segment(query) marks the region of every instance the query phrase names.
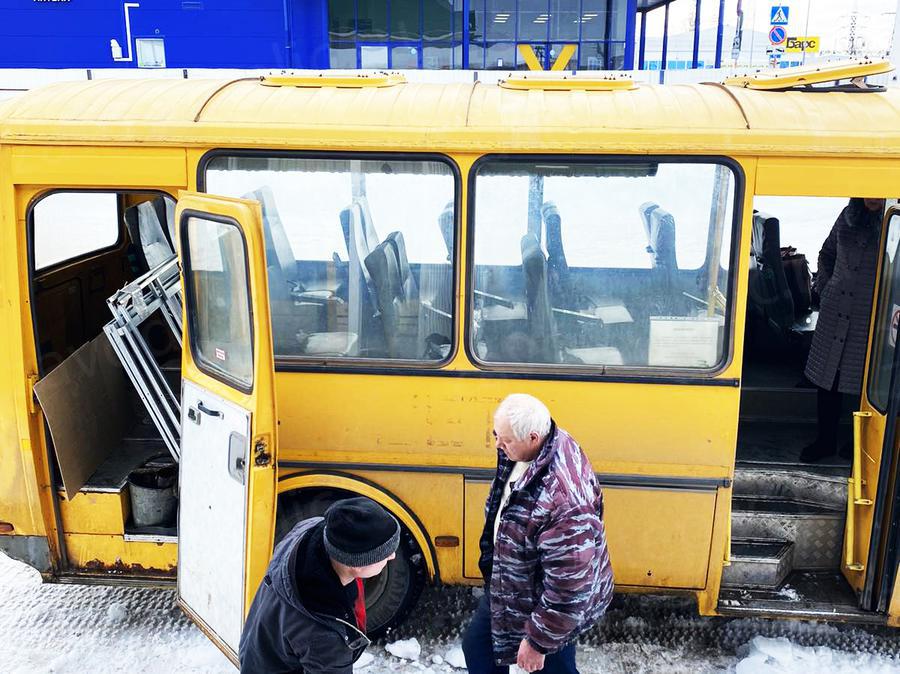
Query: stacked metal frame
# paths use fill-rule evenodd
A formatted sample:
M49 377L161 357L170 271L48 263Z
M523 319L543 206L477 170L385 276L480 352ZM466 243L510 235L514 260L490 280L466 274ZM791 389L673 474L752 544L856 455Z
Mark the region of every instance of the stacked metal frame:
M180 273L177 256L171 258L124 287L107 300L114 319L104 326L105 333L167 447L176 461L180 459L180 395L172 390L165 378L161 367L139 328L154 312L160 312L179 344L182 344L182 303Z

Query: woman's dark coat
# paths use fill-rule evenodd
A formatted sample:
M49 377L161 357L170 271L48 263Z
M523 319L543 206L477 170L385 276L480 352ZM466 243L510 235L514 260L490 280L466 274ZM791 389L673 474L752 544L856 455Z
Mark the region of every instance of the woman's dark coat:
M818 271L815 287L820 297L820 312L805 372L808 379L821 388L831 390L837 383L837 391L858 395L861 389L879 251L881 215L866 208L862 199L853 198L838 217L819 254Z

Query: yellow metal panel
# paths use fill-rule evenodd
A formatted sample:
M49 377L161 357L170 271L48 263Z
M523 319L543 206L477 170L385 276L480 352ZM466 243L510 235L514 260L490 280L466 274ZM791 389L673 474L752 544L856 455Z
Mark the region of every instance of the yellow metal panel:
M668 588L702 588L706 586L716 498L716 492L671 491L648 489L613 488L607 487L604 491L605 519L609 549L616 584Z
M616 584L646 587L679 588L704 588L706 584L716 496L715 492L672 491L658 489L632 489L606 487L604 493L606 531ZM480 555L479 541L484 525L484 507L490 487L489 481L465 481L465 577L481 578L478 561Z
M771 158L759 158L757 169L755 195L807 196L885 197L897 194L900 183L900 162L895 160L847 157L839 158L809 158L789 157Z
M64 530L69 533L112 534L124 535L124 524L130 513L130 500L126 490L116 493L90 493L80 492L70 501L66 500L60 493L59 506Z
M738 87L699 85L642 86L632 91L604 92L575 91L561 92L514 91L483 83L416 84L381 88L361 88L264 86L255 78L233 81L168 80L164 81L109 81L59 84L23 94L0 110L0 141L34 145L52 141L73 145L163 144L191 147L227 146L462 151L590 151L708 153L750 153L776 156L795 151L829 156L844 152L900 155L900 90L864 94L755 91Z
M490 481L466 480L465 486L464 551L465 555L464 572L465 577L481 579L481 572L478 565L480 555L480 537L483 532L485 523L485 507L487 498L490 491Z
M65 534L65 542L71 570L82 570L96 572L109 572L113 575L120 576L126 575L159 574L174 578L177 562L177 544L148 542L126 541L120 535Z
M495 468L496 455L491 435L493 409L510 392L528 392L546 402L560 426L569 431L584 448L598 473L606 473L702 477L730 477L736 440L739 389L735 386L686 386L565 381L561 382L477 378L389 376L377 378L378 396L370 394L375 381L371 375L308 373L277 373L277 399L294 401L279 408L282 460L324 461L348 464L380 464ZM715 410L697 423L697 410ZM353 410L352 417L333 413L341 408Z
M158 188L165 185L186 185L186 162L184 150L176 149L144 148L140 150L120 148L22 147L12 149L11 178L13 183L48 185L53 187L72 186L106 187L139 187Z

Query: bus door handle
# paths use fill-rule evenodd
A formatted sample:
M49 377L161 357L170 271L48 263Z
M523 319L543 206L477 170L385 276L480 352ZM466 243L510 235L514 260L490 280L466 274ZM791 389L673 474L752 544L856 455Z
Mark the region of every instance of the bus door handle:
M247 438L241 434L236 432L231 432L229 437L228 456L228 464L227 466L230 477L240 484L245 484L245 464L246 466L245 452L248 445Z
M855 542L856 510L857 506L872 506L873 500L862 497L862 486L863 482L861 464L862 426L863 420L872 417L871 412L863 411L854 411L853 416L853 461L851 477L848 478L847 517L845 540L845 566L849 569L855 571L862 571L866 568L862 563L855 560Z
M213 417L222 418L224 416L222 412L217 410L213 410L206 407L202 401L199 401L197 407L200 412Z

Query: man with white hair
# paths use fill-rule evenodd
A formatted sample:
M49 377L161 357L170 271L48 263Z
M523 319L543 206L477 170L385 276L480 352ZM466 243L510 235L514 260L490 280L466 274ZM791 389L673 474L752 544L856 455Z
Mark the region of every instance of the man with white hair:
M545 404L528 394L512 394L502 401L495 412L493 433L498 454L497 470L486 504L486 520L480 543L481 558L479 563L487 589L463 638L463 648L469 674L505 674L512 663L528 672L577 673L575 662L575 639L602 617L612 598L613 580L605 536L602 495L590 461L572 437L553 422Z

